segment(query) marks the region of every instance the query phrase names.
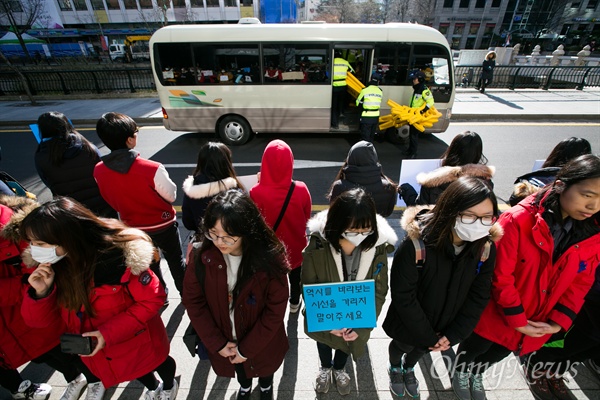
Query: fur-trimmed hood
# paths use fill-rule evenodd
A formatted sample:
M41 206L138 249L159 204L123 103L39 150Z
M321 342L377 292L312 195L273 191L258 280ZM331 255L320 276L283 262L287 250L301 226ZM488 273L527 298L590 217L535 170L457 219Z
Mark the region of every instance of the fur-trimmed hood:
M489 180L495 175L495 167L481 164L468 164L461 166L443 166L430 172L419 173L416 178L418 183L422 186L427 187L435 187L453 182L462 176L471 176Z
M116 246L123 249L126 266L129 267L133 275L139 275L148 269L156 254L157 256L156 250L151 240L145 240L140 238L120 243L116 243ZM145 237L147 236L143 231L133 228L127 228L120 233L123 235L133 235Z
M199 184L194 184L194 176L188 176L185 180L182 186L183 190L187 196L193 199L200 199L214 196L223 191L238 187L236 180L230 177L217 181Z
M375 256L376 248L381 245L386 244L391 247L387 252L391 252L398 239L396 233L382 216L377 215L377 225L379 236L375 246L363 252L360 259L358 271L356 276L356 280L364 280ZM323 210L310 219L307 224L310 234L316 234L324 239L324 229L327 217L328 210ZM328 242L338 272L338 276L343 277L342 256Z
M20 234L19 229L22 221L30 212L39 206L39 203L34 200L20 196L0 196L0 204L10 208L13 212L9 219L4 224L4 226L0 226L2 236L7 239L15 243L20 242Z
M401 227L407 232L407 236L411 239L415 239L421 237L421 229L416 217L422 212L432 209L435 206L429 205L423 205L421 206L407 207L401 218L400 223ZM503 235L503 229L498 223L494 223L490 229L490 239L494 242L498 242Z

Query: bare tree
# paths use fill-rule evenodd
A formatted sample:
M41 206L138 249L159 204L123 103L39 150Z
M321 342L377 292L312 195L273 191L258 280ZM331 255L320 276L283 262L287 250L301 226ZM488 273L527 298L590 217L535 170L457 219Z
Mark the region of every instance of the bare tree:
M37 106L38 104L35 99L30 89L29 84L27 80L20 70L11 63L0 49L0 60L7 64L8 67L19 76L26 93L32 106Z
M329 22L350 23L358 22L358 17L359 15L357 3L353 0L322 0L317 7L317 19Z
M359 22L364 23L372 23L374 24L383 22L383 14L381 4L377 3L372 0L367 1L359 4L358 7L360 18Z
M411 0L383 0L382 4L383 20L384 23L391 22L406 22L410 1Z
M413 0L409 1L408 10L407 12L408 22L417 22L421 24L427 25L431 23L432 17L436 8L437 0Z
M3 23L7 21L18 40L27 58L31 58L24 41L21 35L31 28L35 21L45 13L44 0L0 0L0 21Z

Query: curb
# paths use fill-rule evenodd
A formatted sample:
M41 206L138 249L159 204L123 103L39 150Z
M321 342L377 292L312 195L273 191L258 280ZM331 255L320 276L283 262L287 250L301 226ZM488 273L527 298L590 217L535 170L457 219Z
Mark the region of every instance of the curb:
M453 114L450 122L518 122L522 121L535 122L550 122L554 121L579 122L586 123L584 122L595 123L600 122L600 114L549 114L545 115L535 114L523 114L519 115L511 114ZM23 129L28 129L30 124L35 122L35 120L19 120L9 121L1 120L0 127L9 127ZM162 117L133 117L138 125L162 126ZM98 119L71 119L72 123L76 126L95 126Z

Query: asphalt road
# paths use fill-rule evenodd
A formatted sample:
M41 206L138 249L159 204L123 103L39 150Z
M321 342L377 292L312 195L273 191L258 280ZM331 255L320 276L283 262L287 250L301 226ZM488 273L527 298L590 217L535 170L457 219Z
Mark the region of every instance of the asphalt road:
M534 160L545 158L557 142L567 137L576 136L589 140L595 153L600 153L600 124L578 123L533 123L471 122L467 123L452 123L446 133L433 135L423 135L420 140L418 158L434 159L440 156L456 134L465 130L475 131L482 136L484 144L484 154L497 170L494 180L495 192L500 199L507 199L512 191L512 183L516 177L531 170ZM349 149L359 139L359 135L337 134L309 134L277 135L259 134L244 146L232 148L234 164L238 175L255 174L259 169L262 152L269 141L278 137L286 141L292 148L296 161L294 179L301 180L307 183L315 205L327 205L326 193ZM195 166L198 149L206 141L214 139L213 135L206 134L171 132L160 126L146 126L141 129L137 149L143 156L164 163L173 181L180 185ZM29 131L0 130L0 142L2 153L1 169L8 172L23 183L27 188L37 194L41 202L50 199L50 193L40 181L35 170L33 159L36 146L33 136ZM375 146L385 173L394 180L398 181L404 147L385 142L376 142ZM99 146L103 154L109 151L102 146L93 128L81 127L80 132ZM181 205L181 196L177 197L176 205Z

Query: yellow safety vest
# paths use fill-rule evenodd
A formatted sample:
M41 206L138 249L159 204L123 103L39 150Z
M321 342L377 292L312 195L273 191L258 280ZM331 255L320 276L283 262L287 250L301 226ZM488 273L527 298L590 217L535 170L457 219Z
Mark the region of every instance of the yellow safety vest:
M379 87L374 85L371 85L367 87L362 89L356 101L357 107L360 103L360 100L363 99L363 108L362 117L378 117L380 114L380 107L382 100L382 91Z
M414 107L417 108L421 106L426 103L430 109L434 104L434 100L431 91L425 86L423 91L419 94L420 93L414 93L410 103L410 107Z
M346 78L348 69L354 71L350 65L345 59L341 58L334 58L333 75L333 81L332 86L346 86Z

